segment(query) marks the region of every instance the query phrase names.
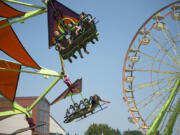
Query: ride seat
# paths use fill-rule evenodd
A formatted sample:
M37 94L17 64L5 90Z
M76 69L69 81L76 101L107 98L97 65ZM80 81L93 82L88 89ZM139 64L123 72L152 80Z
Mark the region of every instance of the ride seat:
M126 82L131 83L134 81L135 77L133 76L127 76L126 78Z
M165 24L161 22L157 22L153 24L153 28L159 31L163 30L165 28Z
M150 38L146 37L141 38L139 39L139 43L142 45L145 45L149 44L150 40Z
M174 11L176 12L171 13L171 16L173 20L180 21L180 12Z
M134 92L134 90L127 88L125 88L124 91L127 92Z
M133 63L135 63L139 61L140 60L140 56L129 56L129 60Z

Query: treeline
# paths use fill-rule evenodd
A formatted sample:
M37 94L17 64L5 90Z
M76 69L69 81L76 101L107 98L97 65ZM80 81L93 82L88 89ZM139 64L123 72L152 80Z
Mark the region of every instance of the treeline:
M119 129L114 129L108 125L106 124L98 124L92 123L94 124L91 124L87 130L86 129L85 135L142 135L144 134L140 131L136 130L130 130L122 132L119 131Z

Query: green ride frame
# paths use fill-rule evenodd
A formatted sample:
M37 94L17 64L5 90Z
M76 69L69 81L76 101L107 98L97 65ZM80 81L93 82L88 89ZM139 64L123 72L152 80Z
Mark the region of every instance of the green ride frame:
M61 68L62 72L60 73L58 73L54 71L46 69L41 69L40 72L32 72L23 70L23 72L27 73L38 74L48 76L55 76L56 78L42 94L29 106L26 108L24 108L15 102L13 102L12 106L13 110L2 112L0 112L0 117L5 116L7 116L19 114L24 114L28 117L31 117L31 113L30 113L33 108L40 102L38 101L41 101L54 86L64 77L65 71L63 60L60 54L59 55L59 56L61 64ZM0 70L6 70L10 71L21 72L21 70L16 70L10 69L0 68Z
M24 113L25 114L29 117L31 117L30 111L34 108L33 107L37 105L40 100L44 98L47 93L53 88L58 81L62 79L65 73L65 71L63 59L59 53L59 55L61 64L61 68L62 72L60 73L58 73L54 71L46 69L40 69L40 71L39 72L35 72L23 70L19 70L3 68L0 68L0 70L5 70L17 72L21 72L35 74L43 75L48 76L52 76L57 77L51 85L35 100L34 103L26 108L24 108L15 102L13 102L12 106L14 109L14 110L2 112L0 112L0 117L3 116L7 116L11 115L20 114ZM46 4L45 0L41 0L42 2L43 4L44 2L45 7L37 5L35 5L18 1L14 0L1 0L3 1L21 5L34 8L38 8L32 11L26 12L24 15L16 17L5 19L1 19L0 21L4 20L8 20L9 22L0 26L0 28L4 28L5 27L13 24L19 22L23 22L27 19L40 15L47 12L47 6L46 8L47 2ZM84 97L81 92L80 95L81 96L83 100L84 98ZM72 98L72 94L71 96L72 102L74 102L74 100Z
M12 105L13 109L13 110L2 112L0 112L0 117L2 116L6 116L18 114L25 114L29 117L31 117L31 113L30 112L33 108L33 107L37 105L40 100L44 98L47 93L52 89L59 80L61 80L64 75L65 72L64 65L63 61L60 55L59 53L59 55L61 63L62 72L60 73L58 73L54 71L46 69L40 69L40 71L39 72L35 72L23 70L19 70L3 68L0 68L0 70L5 70L17 72L21 72L35 74L43 75L48 76L52 76L56 77L56 78L52 84L35 100L33 104L26 108L24 108L15 102L14 101ZM16 17L5 19L1 19L0 21L4 20L8 20L10 22L5 24L4 24L0 26L0 28L3 28L9 25L19 22L23 22L27 19L44 13L47 12L47 8L45 7L31 4L18 1L14 0L1 0L7 2L8 2L25 6L29 7L38 8L32 11L26 12L24 15ZM45 0L41 0L44 5L46 5L46 4Z
M0 28L3 28L9 25L19 22L23 22L27 19L33 17L47 12L47 8L45 7L31 4L17 1L13 0L1 0L3 1L12 3L21 5L29 7L37 8L36 10L30 11L25 13L24 15L20 16L7 19L4 19L0 20L0 21L5 20L10 20L21 17L20 19L17 19L5 24L1 25ZM45 0L41 0L44 4L45 5L46 5Z

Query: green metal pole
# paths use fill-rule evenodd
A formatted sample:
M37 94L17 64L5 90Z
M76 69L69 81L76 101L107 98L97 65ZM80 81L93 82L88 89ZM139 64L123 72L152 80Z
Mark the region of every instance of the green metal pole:
M36 5L31 4L18 1L12 0L1 0L4 1L12 3L26 6L40 9L44 8L44 7Z
M20 111L20 112L24 113L29 117L32 115L24 108L15 102L13 102L13 108Z
M58 73L54 71L46 69L40 69L40 71L38 72L29 71L23 70L12 69L6 68L0 68L0 70L10 71L15 72L20 72L34 74L44 75L49 76L60 77L60 73Z
M47 6L47 2L49 1L43 0L41 0L43 4Z
M0 28L3 28L10 25L18 22L22 22L27 19L33 17L44 13L48 11L47 10L45 7L44 9L40 9L32 11L25 13L24 17L21 18L11 22L1 25Z
M9 116L11 115L22 114L22 112L18 110L12 110L10 111L0 112L0 117Z
M163 118L171 102L173 98L176 94L180 85L180 77L178 77L178 80L177 78L176 83L173 88L169 96L167 101L163 106L161 111L157 116L152 125L150 129L149 129L147 134L150 135L154 135L156 132L159 126L160 125Z
M177 117L180 111L180 99L179 102L177 104L176 108L174 112L170 118L170 120L165 130L164 135L171 135L173 130L174 125L177 119Z
M63 75L62 75L56 79L43 93L37 98L31 106L27 107L27 110L28 112L32 110L34 106L35 107L38 103L38 102L44 98L47 93L51 90L60 79L62 79Z
M65 68L63 59L59 51L59 56L61 64L61 69L63 74L65 74Z
M13 102L12 106L14 110L2 112L0 112L0 117L3 116L8 116L18 114L22 114L23 113L27 115L29 117L31 117L31 114L24 108L15 102Z
M84 101L85 98L82 94L81 92L80 95Z
M73 103L74 105L75 103L75 102L72 97L72 96L71 94L71 99Z

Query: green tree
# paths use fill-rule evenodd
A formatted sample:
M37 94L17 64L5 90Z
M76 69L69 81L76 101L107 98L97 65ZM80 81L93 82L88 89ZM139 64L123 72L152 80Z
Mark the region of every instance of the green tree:
M141 131L135 130L131 130L133 131L125 131L124 130L123 135L144 135Z
M121 133L117 128L116 130L106 124L96 124L94 123L90 125L88 129L85 133L85 135L121 135Z

